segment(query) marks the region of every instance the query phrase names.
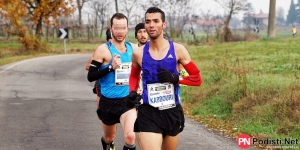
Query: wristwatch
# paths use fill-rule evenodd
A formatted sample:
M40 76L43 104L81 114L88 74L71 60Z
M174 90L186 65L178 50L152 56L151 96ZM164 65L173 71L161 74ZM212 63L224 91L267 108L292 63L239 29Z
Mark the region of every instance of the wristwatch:
M111 65L108 66L110 72L111 71L113 70L113 66Z

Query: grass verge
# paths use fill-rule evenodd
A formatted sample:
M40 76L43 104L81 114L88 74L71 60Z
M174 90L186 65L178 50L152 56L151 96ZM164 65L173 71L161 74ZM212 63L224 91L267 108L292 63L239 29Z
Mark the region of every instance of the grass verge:
M232 137L236 137L241 133L246 133L258 138L263 139L269 138L273 139L282 138L282 137L300 139L300 63L299 38L278 38L271 40L267 39L251 42L244 42L228 43L209 46L188 47L192 58L200 68L203 79L203 83L201 87L182 87L183 104L185 105L186 113L195 119L206 124L211 127L231 135Z

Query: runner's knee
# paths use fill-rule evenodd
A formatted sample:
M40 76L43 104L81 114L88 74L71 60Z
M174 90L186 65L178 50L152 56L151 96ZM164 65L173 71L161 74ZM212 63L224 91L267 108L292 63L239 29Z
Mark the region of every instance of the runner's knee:
M110 143L114 141L114 137L112 136L104 136L104 139L106 143Z
M125 133L124 136L125 142L128 144L134 144L135 140L135 133L133 132L127 132L129 133Z

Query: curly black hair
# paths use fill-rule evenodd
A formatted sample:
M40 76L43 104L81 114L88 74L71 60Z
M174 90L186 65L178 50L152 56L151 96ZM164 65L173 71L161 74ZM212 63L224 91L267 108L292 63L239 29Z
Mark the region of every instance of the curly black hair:
M145 27L144 23L140 23L136 25L135 28L135 39L137 36L137 32L141 29L145 29Z

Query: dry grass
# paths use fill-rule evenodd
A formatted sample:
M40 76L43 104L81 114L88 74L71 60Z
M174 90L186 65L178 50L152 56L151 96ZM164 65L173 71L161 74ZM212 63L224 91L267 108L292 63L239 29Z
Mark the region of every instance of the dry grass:
M189 47L192 58L200 68L203 79L203 83L200 88L188 87L182 87L183 100L188 106L187 114L199 121L205 123L210 127L221 130L234 137L240 133L246 133L263 139L264 137L275 138L287 137L300 139L300 82L299 78L300 72L299 62L300 53L298 49L300 46L299 39L286 39L262 40L251 42L240 42L220 44L211 46ZM237 127L237 131L232 129Z

